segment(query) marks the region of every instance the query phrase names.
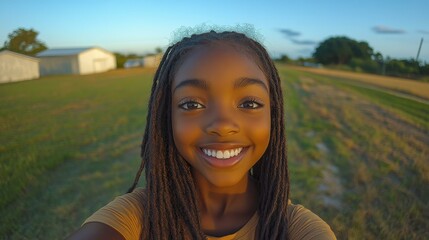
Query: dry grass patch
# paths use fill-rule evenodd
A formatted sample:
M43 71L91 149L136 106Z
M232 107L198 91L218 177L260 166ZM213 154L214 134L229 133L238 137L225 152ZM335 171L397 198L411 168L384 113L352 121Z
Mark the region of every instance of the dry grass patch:
M311 68L295 66L288 66L289 68L294 69L301 71L309 72L327 76L344 78L347 79L357 80L357 81L385 88L417 96L424 99L429 100L429 83L421 82L413 80L407 79L384 76L377 75L364 73L355 73L329 69L320 68Z

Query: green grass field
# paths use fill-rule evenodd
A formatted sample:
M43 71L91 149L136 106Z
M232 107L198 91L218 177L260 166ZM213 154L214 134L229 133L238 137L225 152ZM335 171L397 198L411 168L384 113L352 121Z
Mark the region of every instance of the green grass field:
M123 194L131 184L140 162L139 145L144 129L153 70L132 69L85 76L56 76L30 81L0 85L0 177L0 235L2 239L61 239L79 227L85 218L118 195ZM291 177L291 198L293 202L302 204L316 213L329 223L339 239L422 239L429 234L429 159L429 107L422 103L351 84L345 79L322 76L290 69L285 66L279 66L284 91L289 162Z

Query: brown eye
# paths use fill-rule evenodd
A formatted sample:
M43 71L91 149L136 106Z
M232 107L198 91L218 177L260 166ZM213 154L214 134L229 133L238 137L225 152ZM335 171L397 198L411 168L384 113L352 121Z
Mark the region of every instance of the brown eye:
M238 106L241 108L253 109L257 109L263 107L263 104L260 103L255 100L248 100Z
M198 109L204 108L205 107L201 104L197 102L193 101L189 101L185 102L179 105L179 107L185 110L189 110Z

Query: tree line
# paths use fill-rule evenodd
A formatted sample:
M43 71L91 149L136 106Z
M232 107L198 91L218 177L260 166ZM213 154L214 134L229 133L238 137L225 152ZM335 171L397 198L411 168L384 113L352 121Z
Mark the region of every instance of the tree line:
M282 62L294 63L297 64L305 62L316 63L320 63L327 67L362 72L403 77L418 79L425 79L429 81L429 64L425 62L424 63L412 58L408 59L396 59L383 56L380 52L376 52L366 41L359 41L343 36L338 36L326 39L317 46L311 58L300 58L296 60L292 60L286 55L282 55L278 60Z
M311 58L300 58L296 60L291 59L286 55L282 55L277 61L295 64L302 64L303 62L320 63L328 67L347 70L372 73L386 75L419 79L429 81L429 64L420 62L413 59L394 59L389 57L385 57L379 52L375 52L373 48L365 41L357 41L344 36L339 36L326 39L317 46ZM5 49L30 56L34 56L38 53L47 49L47 45L42 41L37 38L39 33L33 29L29 29L19 28L8 35L8 40L5 41L1 50ZM115 53L117 63L117 67L122 68L125 62L129 59L133 59L143 57L136 54L127 54ZM161 48L155 48L156 53L162 52Z

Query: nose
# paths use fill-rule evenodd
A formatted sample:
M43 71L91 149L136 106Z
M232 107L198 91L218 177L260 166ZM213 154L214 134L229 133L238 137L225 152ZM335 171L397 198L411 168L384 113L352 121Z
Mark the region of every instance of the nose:
M235 134L239 132L240 130L239 126L236 120L231 112L231 110L220 110L218 109L211 114L208 124L206 128L206 132L211 135L223 136L227 136Z

